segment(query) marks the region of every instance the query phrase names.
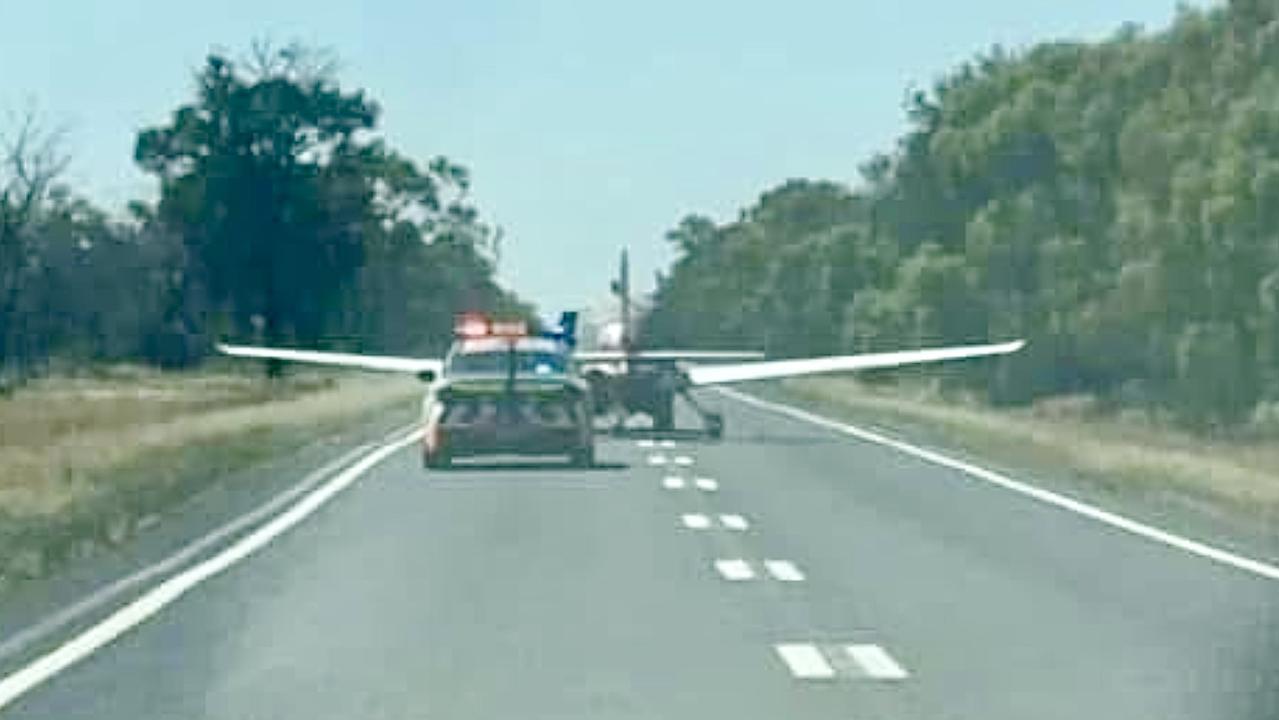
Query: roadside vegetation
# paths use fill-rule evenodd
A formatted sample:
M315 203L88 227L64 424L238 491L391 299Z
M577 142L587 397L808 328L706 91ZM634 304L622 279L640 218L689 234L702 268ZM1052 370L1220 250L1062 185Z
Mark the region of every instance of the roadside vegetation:
M419 396L421 385L409 378L298 373L274 381L241 373L208 371L173 373L119 365L86 374L43 378L28 384L0 402L0 584L42 575L66 558L123 542L140 526L154 521L163 511L218 479L277 453L295 449L337 429L395 408L410 409Z
M273 47L259 42L242 55L213 52L194 73L191 97L171 110L164 122L138 131L132 160L156 180L158 194L115 209L98 206L65 182L75 159L66 155L58 125L33 111L18 114L0 106L0 394L57 365L130 362L174 368L195 368L211 354L216 340L402 354L442 352L450 338L454 315L462 310L528 312L496 279L493 267L501 232L483 221L469 198L472 180L466 168L441 156L414 159L395 150L380 132L381 107L366 91L341 84L330 54L302 46ZM191 72L180 64L156 71L185 76ZM155 116L165 108L137 108L140 115Z
M1170 29L1149 33L1128 25L1100 43L1054 42L1014 51L996 48L907 93L908 131L893 148L864 164L859 185L795 179L772 189L724 224L696 215L685 218L667 235L680 257L660 284L646 330L649 342L758 347L780 356L903 348L1027 338L1027 350L998 363L977 363L945 370L948 385L976 392L997 406L1025 405L1054 396L1090 395L1105 403L1172 417L1181 427L1208 435L1275 415L1279 397L1279 5L1269 0L1235 0L1203 9L1183 5Z

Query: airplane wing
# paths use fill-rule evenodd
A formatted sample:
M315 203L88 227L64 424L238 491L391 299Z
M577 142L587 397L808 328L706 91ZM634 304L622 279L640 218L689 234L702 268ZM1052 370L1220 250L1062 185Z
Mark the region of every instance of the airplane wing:
M574 361L581 363L603 362L640 361L646 360L657 361L717 362L724 361L762 360L764 356L763 352L747 351L709 351L687 350L659 350L657 351L641 351L628 353L621 351L587 351L575 352L573 356Z
M443 360L437 359L367 355L287 349L216 344L217 351L230 356L249 358L269 359L355 368L389 372L418 373L429 371L438 376L442 372Z
M1025 345L1024 340L997 344L964 346L893 352L727 364L687 367L686 372L693 385L710 385L823 373L888 368L950 360L1008 354L1019 350Z

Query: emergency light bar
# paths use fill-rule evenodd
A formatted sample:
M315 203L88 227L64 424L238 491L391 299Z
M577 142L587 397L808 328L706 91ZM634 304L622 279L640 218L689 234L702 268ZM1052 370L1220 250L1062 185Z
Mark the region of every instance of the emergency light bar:
M475 339L488 337L507 338L525 337L528 333L527 324L521 320L491 320L480 315L466 314L458 317L454 329L455 335L460 338Z

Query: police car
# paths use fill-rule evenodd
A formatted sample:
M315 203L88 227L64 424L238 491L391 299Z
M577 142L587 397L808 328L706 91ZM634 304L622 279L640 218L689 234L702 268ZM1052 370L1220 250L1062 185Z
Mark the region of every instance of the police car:
M565 455L575 467L590 467L594 462L593 406L588 383L572 370L571 346L558 337L529 336L523 323L506 323L473 317L459 323L454 344L445 359L439 377L432 382L423 403L424 426L423 459L425 468L446 468L454 459L488 455Z

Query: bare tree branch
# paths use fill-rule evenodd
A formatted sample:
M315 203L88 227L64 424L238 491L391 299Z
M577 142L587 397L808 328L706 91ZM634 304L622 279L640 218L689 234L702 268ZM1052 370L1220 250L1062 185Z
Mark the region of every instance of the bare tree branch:
M311 46L296 40L280 47L269 38L261 37L252 41L243 63L251 76L259 80L276 77L281 77L303 83L325 82L334 78L340 68L337 55L331 48Z
M0 132L0 244L10 240L9 233L18 232L29 222L40 202L44 199L54 183L66 171L70 158L63 150L66 132L60 128L46 128L34 108L28 107L15 122L16 130L10 133Z
M18 315L19 302L35 249L29 237L31 226L49 195L57 179L66 169L70 159L63 150L65 132L60 129L48 129L33 107L29 106L12 124L15 129L7 133L0 131L0 370L5 374L22 375L27 361L28 347Z

